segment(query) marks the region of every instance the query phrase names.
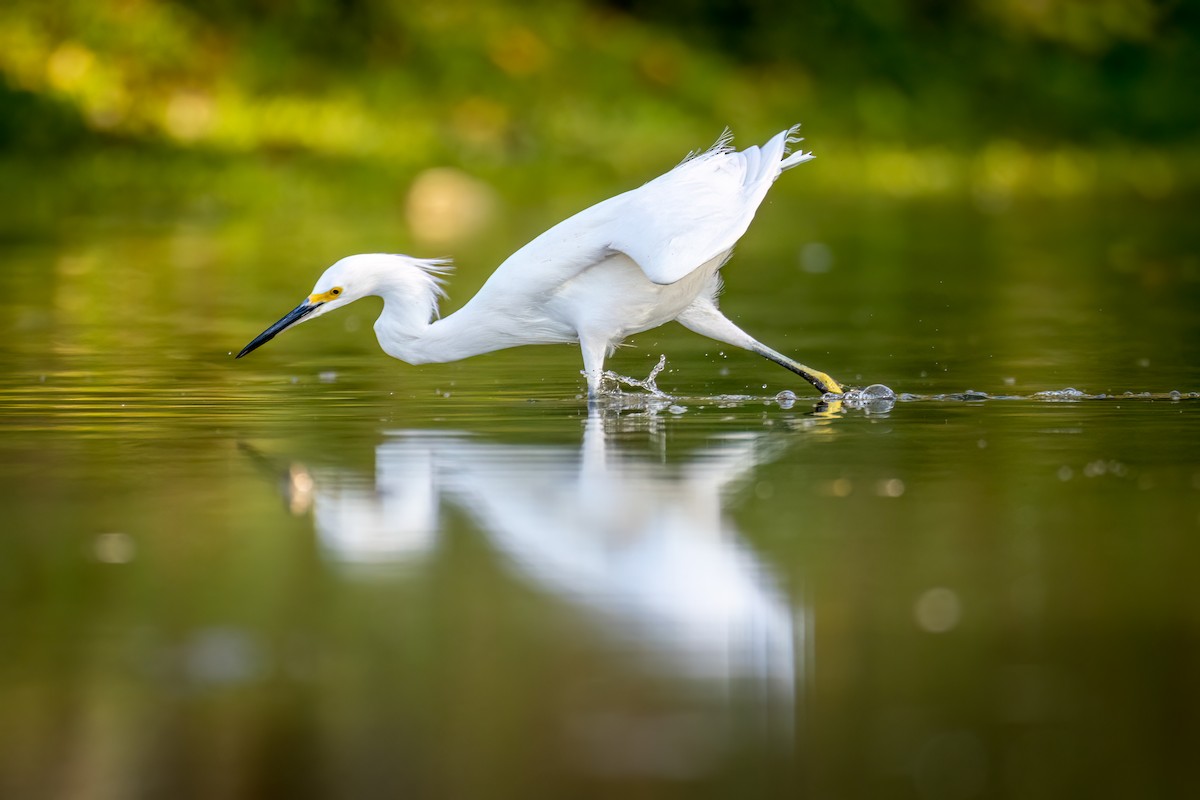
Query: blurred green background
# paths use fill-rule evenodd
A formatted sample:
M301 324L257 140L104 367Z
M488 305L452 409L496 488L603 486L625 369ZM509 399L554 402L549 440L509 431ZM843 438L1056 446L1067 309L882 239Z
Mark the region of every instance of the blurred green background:
M795 287L793 298L821 291L834 258L866 290L909 300L840 310L829 321L922 323L911 302L952 281L958 305L934 326L955 342L981 306L1001 306L1008 321L990 347L1002 348L1029 314L1062 323L1065 297L1113 320L1090 331L1140 351L1111 366L1119 374L1152 349L1175 373L1163 385L1099 384L1092 389L1187 389L1174 346L1189 329L1186 317L1162 314L1163 297L1188 305L1200 269L1183 225L1200 184L1200 108L1192 75L1200 74L1200 9L1174 0L848 0L459 2L214 0L13 0L0 7L0 182L0 235L18 303L9 311L21 331L47 331L42 296L106 351L135 334L110 313L117 296L127 316L171 322L177 336L195 336L227 353L306 288L321 268L348 253L378 251L454 257L459 268L447 310L461 304L508 254L559 219L659 174L730 127L744 147L797 122L819 159L776 188L739 253L772 262L774 278L747 270L728 296L734 315L765 307L758 286ZM851 376L881 367L879 329L835 353ZM1009 253L990 278L1005 286L1033 279L1031 291L976 294L976 278L1001 248ZM1068 347L1055 355L1065 381L1095 366L1097 348ZM979 246L956 265L942 246L950 236ZM368 336L346 334L342 347L375 353ZM1154 347L1128 335L1167 322ZM35 340L15 337L12 344L41 359ZM1040 374L1031 390L1063 387ZM914 389L963 391L958 384Z
M33 157L55 162L98 151L204 154L225 159L267 154L409 168L438 163L504 173L506 187L519 180L521 165L639 176L714 138L726 124L755 140L799 120L837 165L820 173L821 189L918 194L970 191L1066 194L1103 190L1160 195L1193 187L1198 177L1196 75L1200 73L1200 11L1195 4L1173 0L596 0L413 3L396 0L211 0L8 0L0 11L0 145L6 162Z

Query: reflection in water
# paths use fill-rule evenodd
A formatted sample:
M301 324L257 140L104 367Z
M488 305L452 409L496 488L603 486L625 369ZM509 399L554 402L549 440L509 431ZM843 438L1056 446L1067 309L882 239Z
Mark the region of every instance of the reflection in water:
M744 544L722 506L726 494L783 445L783 439L755 434L723 435L684 464L672 464L616 449L606 428L620 420L595 413L587 420L581 448L486 442L469 435L414 431L394 431L376 449L375 487L367 489L347 475L316 475L311 505L322 550L330 560L372 572L384 566L411 565L430 554L438 541L440 508L444 502L468 513L492 544L528 583L576 608L605 648L616 648L636 669L704 685L704 712L728 715L735 700L740 720L749 712L756 735L786 747L791 740L796 688L802 672L807 635L804 609L793 609L767 569ZM654 718L652 736L643 717L635 724L610 708L573 724L591 767L605 771L673 771L680 762L714 750L713 733L700 742L694 734L720 720L691 718L686 725ZM660 763L646 764L644 747L634 760L613 759L621 741L629 736L670 740Z

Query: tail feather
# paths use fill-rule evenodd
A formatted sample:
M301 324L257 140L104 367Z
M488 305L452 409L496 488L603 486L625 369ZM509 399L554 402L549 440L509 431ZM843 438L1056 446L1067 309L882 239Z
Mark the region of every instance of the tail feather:
M786 131L784 154L790 154L780 162L780 166L781 170L786 170L816 157L810 152L805 152L801 150L791 154L791 145L798 144L803 141L804 138L797 136L800 126L801 125L797 124Z
M815 155L810 152L799 151L787 157L780 162L780 166L781 170L786 170L798 165L814 159Z
M701 151L691 151L684 157L678 166L694 160L699 160L716 155L726 154L733 151L732 143L733 137L733 131L727 126L714 144L705 150Z

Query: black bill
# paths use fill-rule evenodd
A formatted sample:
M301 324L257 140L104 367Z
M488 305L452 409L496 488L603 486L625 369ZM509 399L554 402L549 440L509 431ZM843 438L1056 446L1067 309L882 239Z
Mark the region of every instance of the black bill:
M302 319L320 307L323 303L310 303L307 299L263 332L241 350L235 358L241 358L269 341L281 332Z

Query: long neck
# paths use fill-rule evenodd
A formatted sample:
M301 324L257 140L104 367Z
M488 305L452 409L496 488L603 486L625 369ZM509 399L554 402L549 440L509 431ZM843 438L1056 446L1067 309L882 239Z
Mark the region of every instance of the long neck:
M380 345L389 355L411 364L417 364L455 361L508 346L488 323L488 315L476 304L471 303L442 319L430 319L436 313L437 297L433 291L423 297L414 294L408 289L384 290L379 291L384 300L384 309L374 326Z

